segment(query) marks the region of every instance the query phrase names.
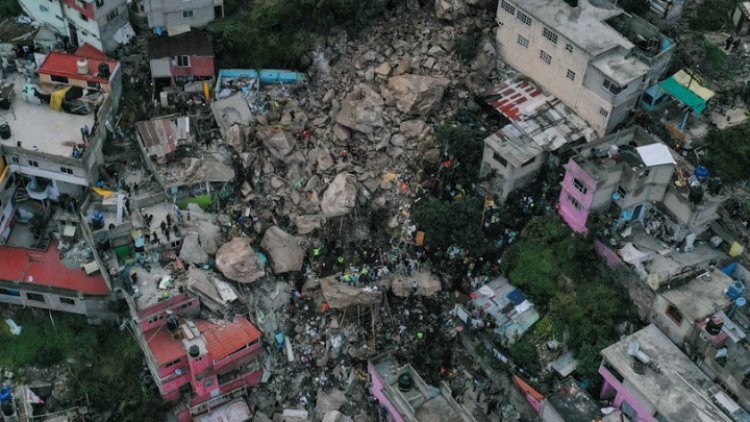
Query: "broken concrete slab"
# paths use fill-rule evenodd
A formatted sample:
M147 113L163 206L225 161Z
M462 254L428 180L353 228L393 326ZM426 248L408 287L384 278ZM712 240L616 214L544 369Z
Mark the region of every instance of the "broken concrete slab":
M389 89L396 99L396 103L398 110L405 114L422 115L428 115L440 102L449 83L448 79L441 77L424 76L408 74L393 77L389 79L388 84Z
M295 224L297 228L297 233L301 235L309 234L313 232L322 228L325 223L325 217L321 215L318 214L314 215L303 215L297 216L295 220Z
M267 252L272 263L274 273L279 274L294 271L300 271L302 267L304 259L304 250L300 245L302 240L287 233L277 226L271 226L265 233L261 242L261 247Z
M221 246L216 254L216 266L226 278L242 283L251 283L265 276L265 272L260 258L250 244L250 239L246 237L237 237Z
M356 203L357 191L357 187L356 180L353 175L346 173L339 173L329 185L325 191L320 205L324 216L327 218L342 216L348 214L354 207Z
M414 272L411 276L401 275L392 275L390 282L391 289L394 295L400 297L408 297L415 294L421 296L431 296L442 290L442 284L438 278L428 272L420 271L422 272ZM413 281L417 281L417 288L416 292L413 290Z
M352 418L336 410L329 412L323 417L322 422L353 422Z
M316 415L328 415L328 414L339 410L347 401L344 391L333 389L327 393L319 389L317 393L317 396L315 412Z
M383 126L383 109L384 103L382 97L374 90L370 87L364 84L360 84L343 100L340 111L336 117L336 123L351 129L368 135L372 134L375 128Z
M413 120L404 121L400 125L400 133L407 138L412 139L418 138L425 128L426 124L424 120L420 119L415 119Z
M351 286L337 280L338 274L321 279L320 284L322 293L324 298L330 307L336 309L342 309L354 305L372 305L380 303L383 292L380 290L374 290L372 286L363 288L364 287Z

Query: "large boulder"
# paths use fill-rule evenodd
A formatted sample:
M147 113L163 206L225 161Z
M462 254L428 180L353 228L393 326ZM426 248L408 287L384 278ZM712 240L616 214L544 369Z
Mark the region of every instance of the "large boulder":
M424 76L408 74L393 77L389 79L388 86L389 89L396 99L396 103L398 110L405 114L418 115L428 115L439 103L449 83L448 79L441 77Z
M347 128L369 135L371 135L376 127L383 127L383 110L384 102L380 94L368 86L360 83L344 100L341 105L341 109L336 117L336 123Z
M390 286L394 295L400 297L408 297L414 294L421 296L431 296L440 291L441 291L442 287L440 280L428 272L414 272L411 276L399 275L392 276ZM417 281L417 290L415 294L413 288L413 282Z
M251 283L265 276L265 272L259 256L253 249L248 238L244 237L237 237L228 242L220 247L216 254L216 265L219 270L226 277L234 281L242 283Z
M349 285L336 279L337 276L332 276L321 279L320 284L322 293L325 300L331 308L338 309L342 309L352 305L372 305L380 303L383 294L382 290L374 290L372 286L363 288Z
M274 157L285 162L286 157L291 153L295 146L296 142L295 138L288 131L276 126L262 126L257 128L256 136L264 145Z
M297 228L297 234L303 235L311 233L318 229L321 229L325 223L325 219L322 215L317 214L313 215L303 215L297 216L295 220L295 224Z
M316 415L328 415L334 412L339 413L338 410L348 401L344 391L336 389L331 389L331 391L326 393L322 390L318 390L316 402ZM334 413L330 422L334 422L336 421L341 422Z
M467 6L464 0L435 0L435 13L437 18L449 21L452 21L466 14L467 10Z
M354 207L356 203L357 190L356 179L354 176L346 173L339 173L328 186L323 195L321 203L321 208L324 216L327 218L342 216L348 214Z
M268 254L272 262L274 273L278 274L293 271L300 271L302 267L304 258L304 251L300 244L300 239L287 233L275 225L265 231L265 233L261 242L261 246Z
M208 262L209 258L208 254L202 248L197 234L193 232L186 234L183 240L179 256L183 261L193 264L202 264Z
M337 410L333 410L325 414L321 422L353 422L352 418L348 416L343 414Z

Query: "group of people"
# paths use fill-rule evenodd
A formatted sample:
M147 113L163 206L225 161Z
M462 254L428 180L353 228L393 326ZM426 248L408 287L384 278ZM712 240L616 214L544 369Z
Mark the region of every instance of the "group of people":
M730 51L733 53L737 52L742 41L741 38L734 38L731 34L730 36L725 42L725 46L724 50L726 51Z

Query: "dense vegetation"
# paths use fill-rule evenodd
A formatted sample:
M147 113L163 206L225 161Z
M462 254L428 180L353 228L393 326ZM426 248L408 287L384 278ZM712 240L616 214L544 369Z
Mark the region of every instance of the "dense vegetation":
M443 151L446 151L449 156L454 160L456 164L453 177L456 183L464 187L468 187L478 179L484 146L483 141L488 133L464 125L456 124L442 125L436 132L436 138Z
M481 229L481 223L483 203L481 199L473 198L465 198L451 202L447 202L434 198L425 198L417 204L412 215L419 228L426 232L426 242L437 251L443 251L454 245L468 250L475 256L481 256L489 252L493 247Z
M111 410L118 416L116 420L139 421L156 421L162 419L158 394L153 397L146 396L142 390L139 375L142 368L143 358L141 350L129 334L112 325L90 326L84 318L76 315L24 310L14 314L13 319L23 328L19 336L11 335L8 325L0 320L0 367L15 371L17 381L31 381L54 382L48 379L38 380L28 379L29 367L46 368L58 365L68 376L65 399L74 402L87 396L93 406L100 410Z
M556 216L537 218L531 221L522 232L520 240L509 249L503 262L503 269L512 283L524 291L535 303L545 317L537 324L536 331L561 341L565 341L579 361L578 373L583 376L594 376L600 362L599 351L619 339L617 324L629 319L632 314L632 306L626 291L618 284L615 273L605 267L596 254L590 241L573 234ZM534 364L529 344L522 342L511 350L511 356L522 356L526 364Z
M256 0L250 10L242 10L223 21L216 22L209 27L216 38L220 67L248 67L253 68L276 67L299 67L304 54L329 31L336 26L354 34L368 17L375 16L382 12L391 0Z
M750 179L750 168L747 164L750 160L750 124L746 123L741 125L722 130L712 128L707 136L705 140L706 148L706 154L704 160L708 168L716 175L722 178L725 183L733 183Z
M730 14L733 10L736 2L733 0L704 0L697 6L697 10L690 22L690 28L697 31L718 31L727 28L731 25Z
M0 17L4 18L13 17L17 16L22 13L20 6L17 0L0 0Z

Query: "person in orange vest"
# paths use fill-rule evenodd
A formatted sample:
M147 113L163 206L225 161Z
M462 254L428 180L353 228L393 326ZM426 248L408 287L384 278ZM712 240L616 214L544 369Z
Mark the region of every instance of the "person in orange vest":
M322 305L322 313L325 313L329 311L330 309L330 305L326 302L325 301Z

